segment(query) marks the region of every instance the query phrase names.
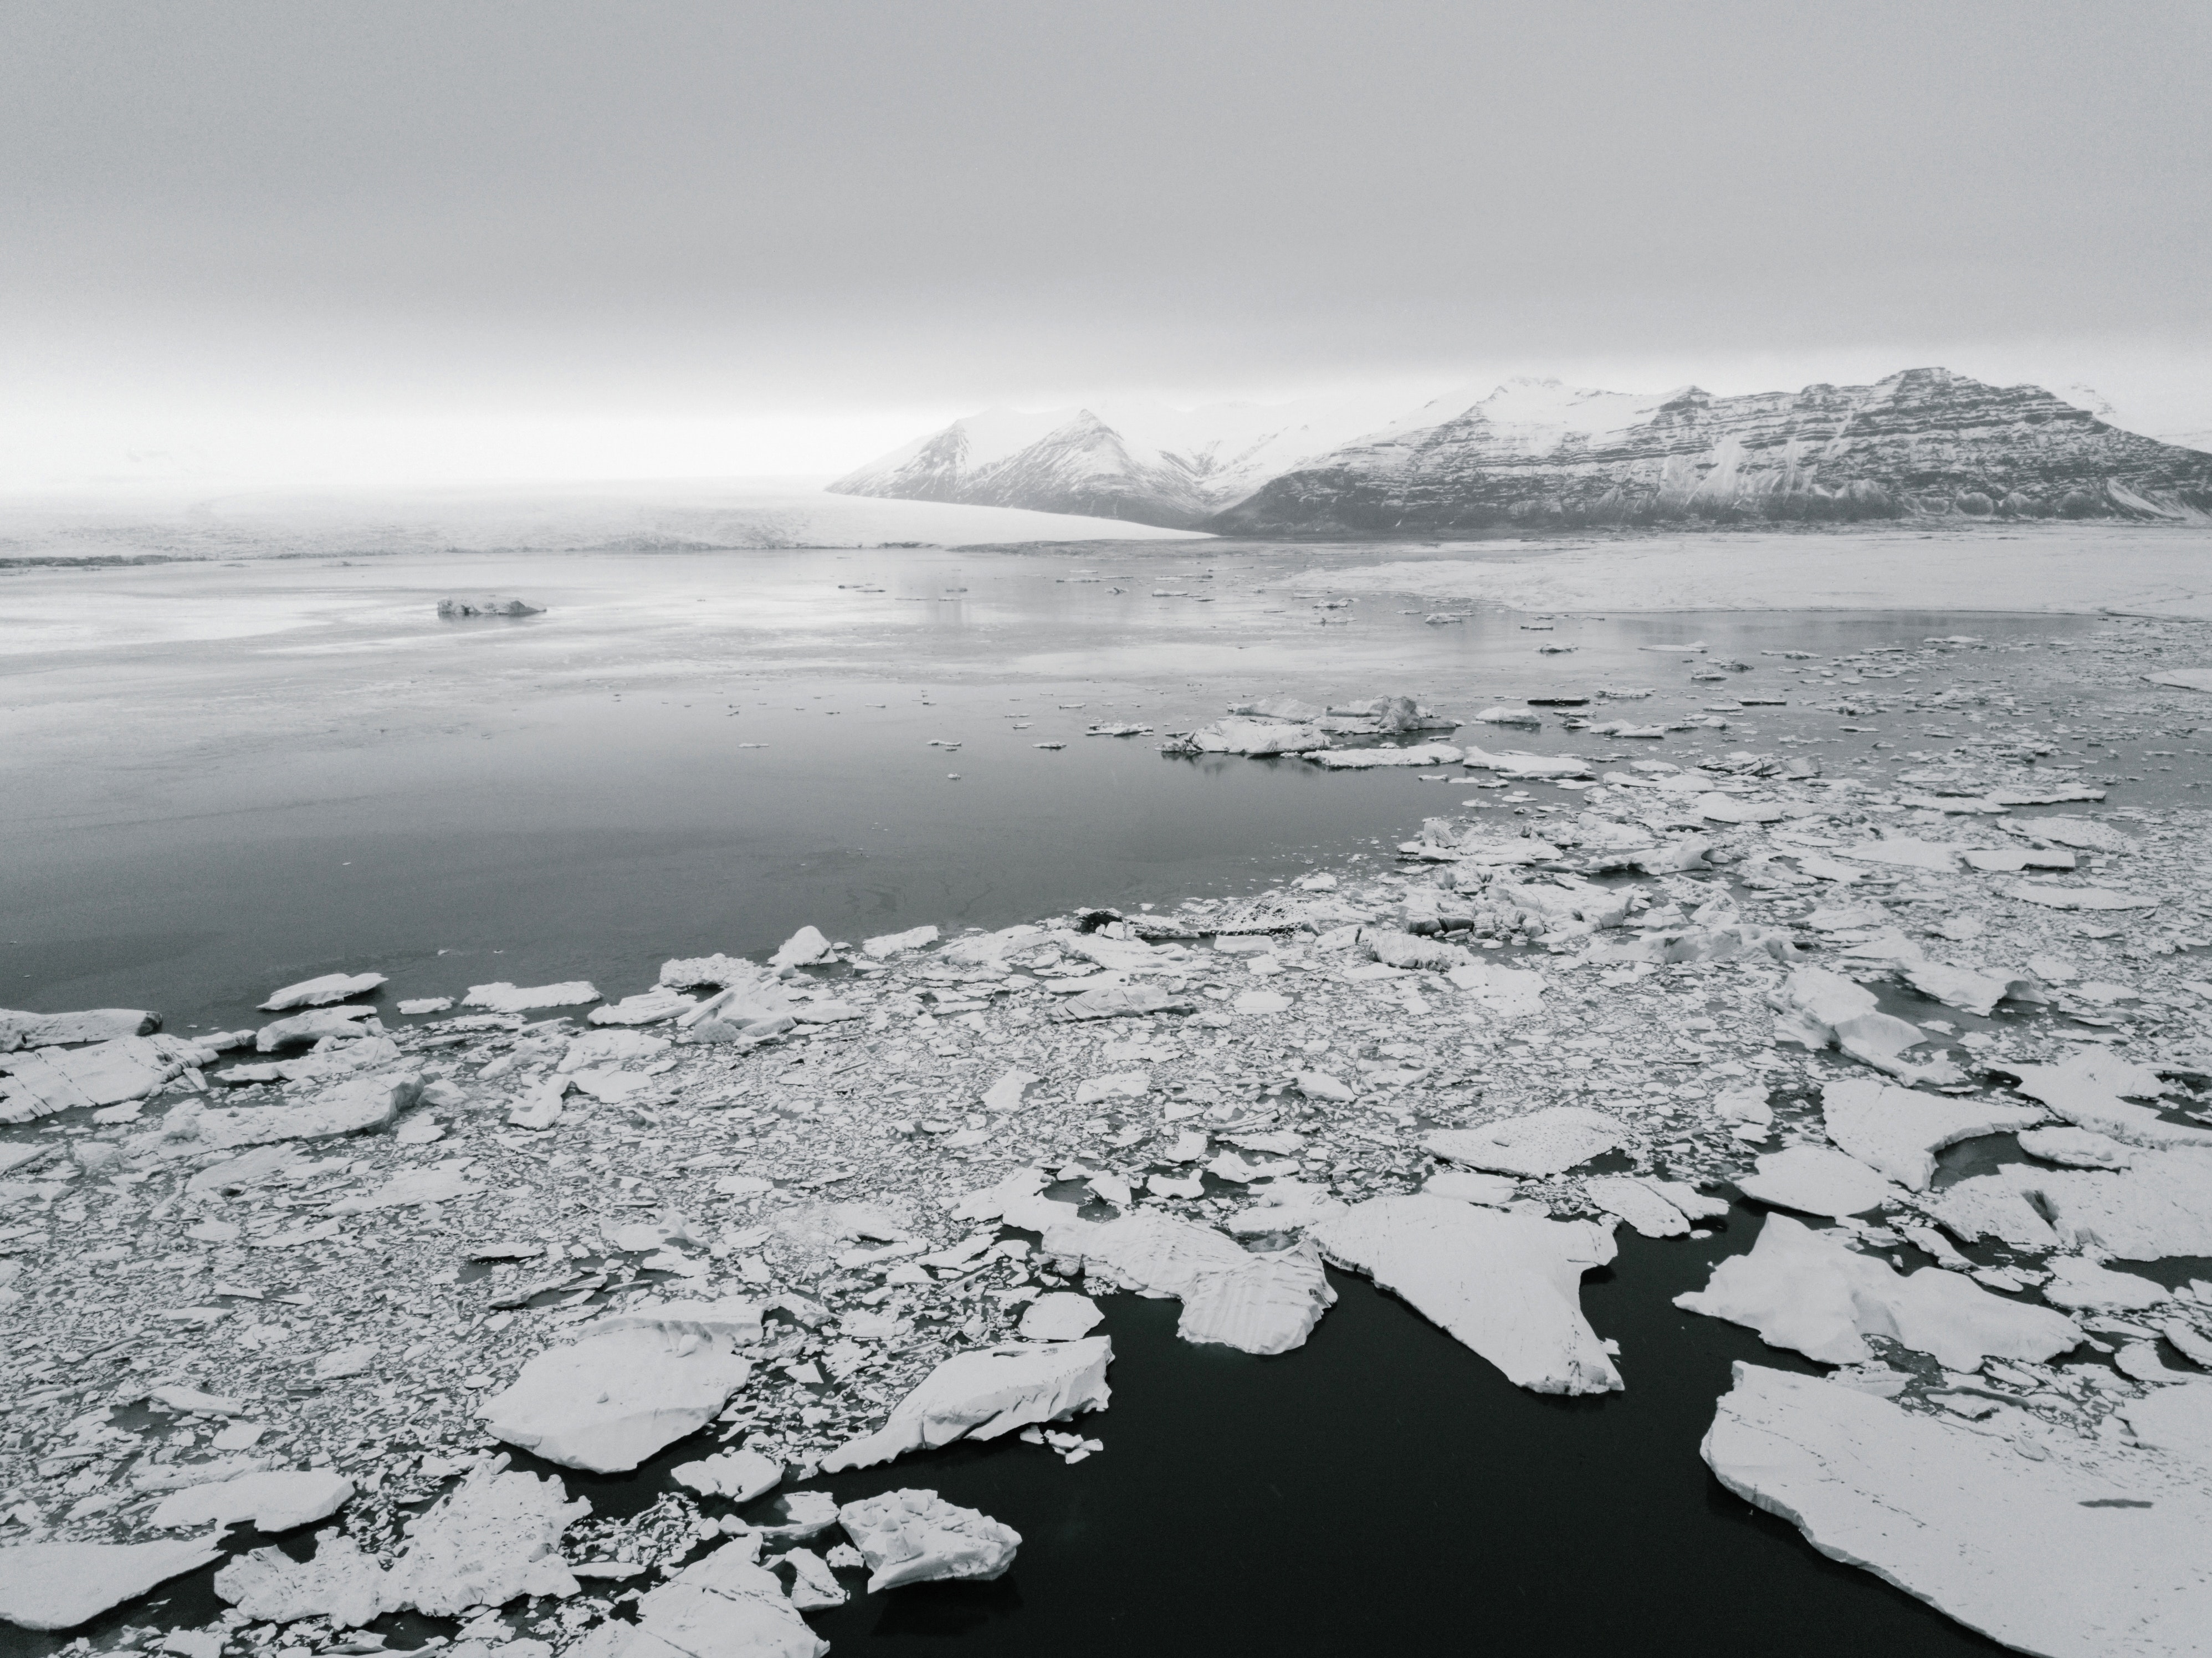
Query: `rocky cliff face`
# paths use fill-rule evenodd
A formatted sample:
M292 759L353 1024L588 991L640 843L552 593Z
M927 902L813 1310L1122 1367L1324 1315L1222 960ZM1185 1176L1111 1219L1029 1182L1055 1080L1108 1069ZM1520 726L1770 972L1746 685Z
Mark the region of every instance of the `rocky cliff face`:
M1404 424L1345 446L1277 477L1201 526L1231 535L1290 533L1431 534L1501 527L1705 520L1847 519L1940 514L2204 519L2212 513L2212 456L2124 431L2034 386L1994 387L1938 367L1910 370L1868 386L1811 386L1802 391L1718 398L1695 387L1656 398L1571 390L1553 382L1516 381L1449 419Z

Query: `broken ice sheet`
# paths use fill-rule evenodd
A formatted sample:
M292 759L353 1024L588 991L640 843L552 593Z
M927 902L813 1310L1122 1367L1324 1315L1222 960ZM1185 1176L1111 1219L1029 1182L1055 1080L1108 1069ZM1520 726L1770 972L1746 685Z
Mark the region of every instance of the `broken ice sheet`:
M1993 1295L1958 1274L1933 1266L1901 1274L1881 1259L1852 1251L1832 1232L1815 1231L1787 1215L1768 1214L1751 1252L1719 1261L1705 1290L1678 1295L1675 1306L1754 1328L1770 1345L1790 1347L1825 1363L1860 1363L1874 1357L1865 1338L1881 1335L1934 1355L1954 1370L1977 1368L1989 1356L2044 1362L2071 1350L2083 1339L2080 1327L2059 1312Z
M2047 1437L2039 1459L2021 1455L2007 1440L1845 1387L1738 1362L1700 1454L1730 1491L1794 1523L1824 1555L1863 1566L1960 1622L2021 1651L2060 1655L2174 1655L2197 1649L2212 1622L2212 1573L2197 1543L2212 1527L2212 1503L2200 1466L2103 1440Z

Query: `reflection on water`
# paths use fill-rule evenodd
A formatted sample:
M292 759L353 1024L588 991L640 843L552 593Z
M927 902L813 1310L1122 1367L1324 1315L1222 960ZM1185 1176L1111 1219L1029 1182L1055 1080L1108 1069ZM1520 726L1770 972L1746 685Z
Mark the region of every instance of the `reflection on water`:
M0 752L3 980L27 1005L154 1005L177 1027L240 1024L269 987L340 965L389 974L395 995L448 993L481 981L592 978L611 993L641 987L670 954L763 951L805 923L846 938L919 924L999 926L1085 903L1128 905L1264 884L1364 842L1389 846L1472 792L1402 772L1325 776L1295 761L1164 760L1152 738L1085 738L1097 720L1188 727L1237 699L1288 692L1317 701L1410 690L1455 711L1612 684L1656 691L1622 710L1652 719L1757 689L1793 702L1731 714L1732 726L1635 748L1672 759L1807 734L1864 753L1868 738L1808 706L1780 648L1834 653L1966 631L1992 640L2082 634L2087 620L1761 615L1556 620L1486 611L1431 626L1431 606L1371 597L1329 610L1295 590L1297 573L1342 550L1209 549L504 556L19 572L8 578L9 695ZM440 623L434 598L454 589L523 593L547 613L516 623ZM1717 686L1691 682L1693 659L1638 648L1696 640L1753 668ZM1493 746L1607 748L1545 733L1462 732ZM1572 810L1572 797L1538 785L1534 806Z

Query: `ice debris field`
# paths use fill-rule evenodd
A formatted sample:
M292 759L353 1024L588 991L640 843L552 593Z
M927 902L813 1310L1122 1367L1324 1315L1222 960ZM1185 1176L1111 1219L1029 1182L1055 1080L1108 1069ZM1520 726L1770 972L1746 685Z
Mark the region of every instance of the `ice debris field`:
M1595 744L1658 736L1592 703L1486 709L1469 725L1578 732L1588 756L1438 741L1463 726L1411 700L1244 705L1169 749L1438 768L1463 786L1553 792L1534 811L1490 793L1430 818L1385 872L1346 865L1247 898L1072 912L994 931L793 937L769 959L672 958L651 986L486 982L391 1001L381 974L343 971L271 990L252 1029L174 1035L150 1010L0 1014L0 1301L13 1366L0 1436L0 1620L64 1634L124 1609L102 1645L178 1654L368 1653L391 1613L441 1619L465 1658L823 1653L807 1613L927 1581L996 1579L1019 1560L1019 1534L927 1487L933 1449L1002 1440L1072 1465L1110 1451L1114 1355L1097 1297L1171 1298L1183 1340L1296 1359L1337 1300L1331 1271L1368 1277L1527 1390L1599 1398L1638 1386L1638 1357L1585 1316L1582 1278L1615 1258L1617 1232L1702 1238L1737 1205L1757 1223L1680 1307L1818 1363L1820 1375L1742 1363L1691 1456L1830 1554L2022 1652L2194 1654L2212 1642L2212 987L2202 813L2106 804L2106 788L2061 768L2003 693L1951 702L1978 730L1940 760L1890 775L1745 750L1681 766ZM629 1472L676 1447L675 1491L627 1518L600 1515L567 1481ZM2191 732L2198 688L2177 681L2139 693L2137 720ZM841 1505L817 1481L894 1462L920 1483ZM191 1627L164 1618L163 1586L210 1571L220 1612ZM238 1526L312 1538L312 1548L241 1547ZM1941 1162L1956 1146L1990 1151L1960 1178Z

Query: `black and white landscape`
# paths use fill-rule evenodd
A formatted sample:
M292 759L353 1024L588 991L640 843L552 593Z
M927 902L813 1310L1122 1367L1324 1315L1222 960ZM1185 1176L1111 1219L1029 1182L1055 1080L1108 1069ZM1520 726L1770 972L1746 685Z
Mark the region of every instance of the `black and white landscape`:
M1347 440L1328 434L1359 418L1347 411L1232 407L1109 420L1086 409L1030 416L1000 409L961 421L836 480L836 493L1077 513L1237 536L1438 536L1568 526L1853 522L1920 518L2091 519L2203 524L2212 511L2212 452L2135 434L2034 386L1991 386L1942 368L1918 368L1864 386L1808 386L1796 392L1716 397L1693 386L1650 397L1516 379L1469 403L1449 395Z
M2206 16L2154 0L2059 15L1956 1L1832 18L1765 7L574 6L212 4L17 7L0 21L10 255L0 272L0 1658L819 1658L821 1655L1785 1651L2177 1658L2212 1650L2212 431Z

